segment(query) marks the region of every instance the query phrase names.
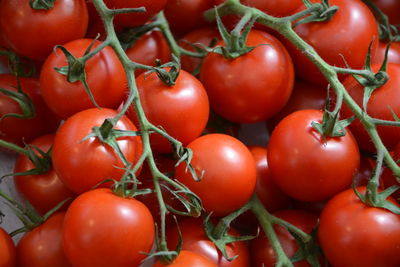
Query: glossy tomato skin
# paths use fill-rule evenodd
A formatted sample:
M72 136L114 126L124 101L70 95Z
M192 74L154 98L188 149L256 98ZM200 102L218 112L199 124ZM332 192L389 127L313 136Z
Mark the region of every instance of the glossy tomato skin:
M263 232L257 238L251 241L251 254L253 265L255 267L274 267L276 263L276 255L267 238ZM310 234L315 226L317 225L318 217L311 213L301 210L282 210L272 214L275 216L297 227L306 233ZM289 258L293 257L299 248L295 239L286 228L275 224L274 229L285 253ZM306 261L305 260L294 263L294 267L308 267L312 266Z
M251 154L245 145L238 140L230 136L221 134L209 134L196 139L187 146L193 153L191 164L199 177L204 170L204 175L201 181L195 181L189 171L186 172L186 164L182 163L175 168L175 177L197 195L201 198L203 206L207 212L213 212L213 216L224 216L236 210L245 204L251 197L255 188L256 180L256 169L254 160ZM223 191L224 197L220 198Z
M54 8L47 10L34 10L29 6L29 1L23 0L6 0L1 2L0 26L5 40L10 47L20 55L37 60L43 60L51 53L54 46L63 44L70 41L81 38L85 35L88 23L88 14L85 0L58 0L54 2ZM60 31L62 26L62 34Z
M291 58L283 45L273 36L261 31L256 30L252 30L249 35L247 41L247 46L257 46L254 50L233 60L226 59L221 55L214 53L210 53L205 59L201 69L200 76L209 96L212 109L221 116L230 121L240 123L249 123L262 121L267 119L274 115L285 105L291 94L294 80L294 73Z
M64 223L63 234L63 246L66 256L74 267L116 267L139 266L140 262L147 256L141 253L148 253L152 246L154 239L154 222L150 212L141 202L133 198L122 198L112 193L110 189L101 188L93 190L80 195L71 205L66 214Z
M250 259L248 247L245 242L236 242L228 244L226 248L228 256L231 257L238 255L236 259L230 262L226 260L213 243L208 238L204 231L202 220L190 218L183 220L179 223L179 228L182 234L182 249L194 252L211 260L215 264L220 267L250 267ZM167 238L171 249L176 247L178 240L178 233L175 225L174 227L168 229L167 234ZM229 231L230 235L238 236L239 234L232 227Z
M163 83L156 73L149 74L141 74L136 81L142 105L148 120L153 124L157 126L161 126L167 133L181 142L185 145L197 138L202 132L207 124L209 113L209 104L207 94L202 84L193 76L185 71L181 70L174 86L169 86ZM160 153L168 153L173 151L170 142L159 134L151 134L150 139L151 145L155 152ZM128 115L133 121L137 121L135 112L133 106Z
M120 180L124 172L124 165L115 152L110 146L101 143L98 138L92 137L82 142L85 137L91 133L93 127L101 125L105 119L115 117L118 112L108 109L90 109L78 113L66 120L56 134L53 147L52 160L54 168L56 172L64 184L72 191L79 194L89 190L105 179L113 179ZM141 136L117 138L117 142L127 161L135 164L142 154L142 143ZM137 131L136 127L127 117L123 116L113 128L120 130ZM100 185L109 187L109 183Z
M318 231L318 237L323 251L332 266L349 267L357 266L370 267L382 266L389 267L400 266L400 260L399 256L400 250L400 216L394 214L387 210L373 207L369 207L362 203L352 190L352 188L337 195L328 202L323 211L320 218L320 223ZM359 187L360 192L365 193L365 188Z
M388 64L387 69L387 73L390 79L384 85L374 91L367 105L367 112L371 117L385 120L394 121L393 112L399 116L400 116L400 64ZM368 134L359 120L357 119L349 126L361 149L372 152L376 151L374 146ZM377 129L380 137L389 150L392 150L400 141L400 128L391 126L378 126ZM361 85L352 77L348 77L343 83L346 89L355 102L362 107L364 90L362 85ZM351 110L344 104L342 110L342 115L344 118L353 116ZM373 64L372 69L377 72L380 68L380 64Z
M65 119L78 112L95 106L91 101L81 82L68 83L67 77L55 71L54 68L60 68L68 65L65 56L59 48L57 51L52 53L46 60L42 68L40 75L40 79L43 97L50 108L61 118ZM105 47L103 50L94 56L85 63L85 68L87 83L97 103L100 107L113 108L117 108L126 97L127 89L127 83L123 67L114 51L111 47ZM69 52L77 58L79 58L83 56L87 48L91 45L94 40L90 39L78 39L63 45ZM101 44L97 40L94 45L94 48Z
M0 228L0 267L15 267L16 265L16 249L12 239L8 233L2 228Z
M0 139L14 143L23 146L23 141L28 142L37 137L44 134L51 133L56 130L59 123L59 121L49 109L44 102L40 90L39 80L32 78L19 78L22 91L30 98L34 106L36 114L32 119L22 119L13 117L3 118L0 122ZM17 102L0 92L0 117L10 113L23 114L21 109ZM0 74L0 87L12 91L16 92L17 82L16 77L9 74Z
M399 25L400 23L400 17L398 12L400 9L400 2L397 0L373 0L374 3L388 16L390 24Z
M312 121L321 123L323 112L316 110L302 110L291 114L281 121L273 131L268 147L268 161L274 181L288 195L296 199L304 201L319 201L324 200L346 189L350 186L354 174L359 166L360 157L357 143L348 129L345 136L336 138L326 137L326 142L321 136L311 125Z
M388 63L391 63L400 64L400 43L398 42L393 42L390 47L389 49L388 56ZM384 60L386 49L388 44L380 41L376 50L375 54L372 59L372 63L375 64L382 64Z
M162 267L166 266L173 267L218 267L218 265L217 265L210 260L200 255L187 250L182 250L177 258L170 264L169 265L165 265L160 262L159 261L154 264L153 267Z
M306 23L298 25L294 29L301 38L312 46L321 57L329 64L339 67L346 67L346 62L352 69L361 69L364 64L370 43L374 40L379 39L377 23L373 15L365 4L359 0L332 0L328 3L339 7L339 9L329 21L325 22ZM323 85L327 84L327 82L321 73L305 55L291 45L288 45L296 68L296 74L303 79L310 82ZM377 47L377 41L373 43L372 52ZM311 2L322 2L314 0Z
M65 213L59 212L54 214L42 224L24 235L17 245L17 261L18 267L46 267L50 266L65 267L72 267L65 255L62 246L62 232Z
M14 176L14 182L17 190L39 213L43 215L52 209L62 201L67 200L65 199L75 197L75 194L73 193L63 184L53 168L51 167L49 171L45 173L37 175L32 175ZM44 152L47 153L53 144L54 135L47 135L37 138L30 143ZM14 169L15 173L25 172L35 168L34 164L30 161L28 157L24 155L20 155L17 159ZM63 209L67 209L67 205L63 205Z

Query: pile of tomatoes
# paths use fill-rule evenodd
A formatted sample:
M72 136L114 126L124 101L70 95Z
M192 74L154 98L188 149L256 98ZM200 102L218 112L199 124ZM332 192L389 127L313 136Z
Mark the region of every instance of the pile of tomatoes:
M337 99L320 70L306 55L311 51L301 51L278 31L256 22L251 29L237 27L251 24L251 14L217 16L218 23L206 21L204 13L226 0L45 0L0 0L0 62L11 67L9 73L0 74L0 145L5 153L19 153L14 170L15 188L26 201L26 205L21 205L0 192L0 196L13 207L24 225L18 244L0 226L0 267L124 267L147 266L198 267L268 267L289 259L293 260L278 266L400 267L400 215L391 211L399 209L400 195L397 191L381 200L394 209L375 207L378 200L369 201L370 178L380 174L379 191L399 184L387 165L380 168L378 152L368 133L362 120L356 119L337 134L325 124ZM379 15L362 0L322 0L323 8L336 7L324 21L305 22L294 15L322 1L282 0L241 0L240 11L250 6L277 18L287 17L297 35L314 49L339 77L349 96L373 119L396 123L400 114L400 43L392 42L386 57L387 40L379 40ZM367 102L360 76L348 75L348 69L362 70L368 57L375 73L384 68L388 81L372 92ZM376 132L395 160L400 159L400 127L378 125ZM268 143L247 147L248 139L239 138L241 124L256 124L267 129L260 133ZM393 25L400 25L400 0L374 0L375 4L385 12ZM354 117L354 108L343 103L339 119ZM221 232L221 218L233 225ZM140 13L129 9L145 7ZM237 7L239 1L227 0Z

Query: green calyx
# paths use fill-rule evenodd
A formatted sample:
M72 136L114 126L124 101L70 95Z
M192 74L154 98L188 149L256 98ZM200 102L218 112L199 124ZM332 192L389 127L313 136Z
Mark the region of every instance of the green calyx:
M156 62L157 67L154 67L149 71L145 74L156 73L159 78L162 82L168 86L173 86L176 84L176 80L178 79L181 67L179 58L174 55L172 55L173 59L173 61L162 65L158 59Z
M294 27L301 24L313 22L325 22L330 21L335 14L339 9L340 8L336 6L332 6L329 4L329 0L324 0L320 3L313 3L309 0L303 0L303 2L307 9L311 9L312 10L310 14L304 18L295 23ZM319 7L320 8L315 8L315 7Z
M30 2L29 2L32 9L39 10L48 10L53 8L54 6L54 2L57 0L30 0Z
M8 61L8 67L10 71L14 76L21 77L32 77L36 70L35 64L31 61L28 59L22 59L15 53L10 50L0 50L0 55L3 56L7 57Z
M32 101L27 94L23 92L21 86L20 81L17 76L17 91L14 91L8 90L4 88L0 88L0 93L12 99L16 102L17 102L22 112L23 113L12 113L4 114L1 118L0 116L0 120L2 120L8 117L12 117L22 119L30 119L35 117L36 113L35 108L32 102Z

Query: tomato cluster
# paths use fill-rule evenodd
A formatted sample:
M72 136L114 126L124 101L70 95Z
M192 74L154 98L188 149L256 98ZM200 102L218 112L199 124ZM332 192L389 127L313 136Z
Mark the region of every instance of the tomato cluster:
M400 1L376 1L348 0L269 0L163 0L143 1L101 0L0 0L0 59L5 68L9 62L9 71L0 75L0 147L5 153L20 152L14 168L15 188L28 204L26 209L0 191L0 195L14 206L25 227L13 233L26 232L15 246L9 234L0 227L0 267L30 266L101 267L167 266L182 267L266 267L271 266L400 267L400 212L396 161L400 156L400 48L396 26L391 26L383 40L384 25L378 8L386 12L390 23L398 25ZM245 124L257 125L255 133L269 142L256 145L238 129ZM218 22L205 19L205 14Z

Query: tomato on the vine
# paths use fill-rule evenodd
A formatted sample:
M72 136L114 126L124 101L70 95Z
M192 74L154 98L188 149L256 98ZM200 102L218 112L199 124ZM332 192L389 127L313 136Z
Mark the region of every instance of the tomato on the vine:
M15 267L16 265L16 249L12 239L8 233L2 228L0 228L0 266L3 267Z
M400 43L398 42L394 42L390 44L390 47L388 53L388 63L391 63L400 64ZM379 43L374 55L373 54L371 63L382 64L384 60L385 54L388 44L384 42L379 42Z
M186 250L181 250L177 258L170 264L166 265L163 264L159 261L154 264L153 267L162 267L166 266L173 267L218 267L218 265L217 265L210 260L199 254Z

